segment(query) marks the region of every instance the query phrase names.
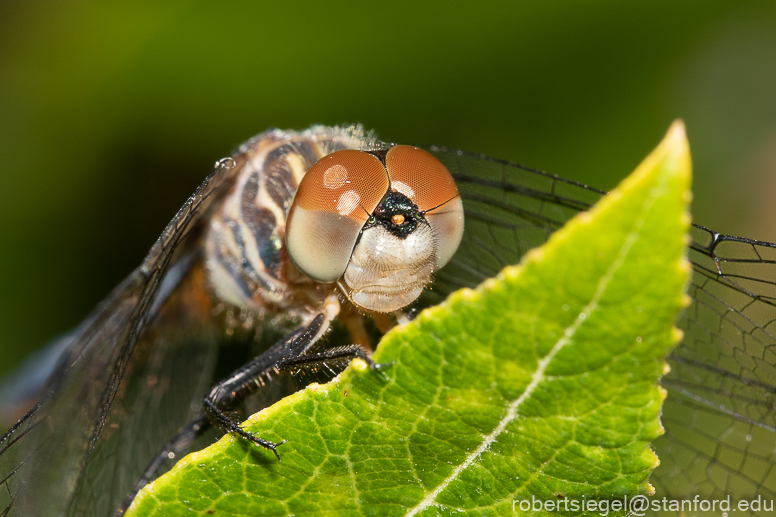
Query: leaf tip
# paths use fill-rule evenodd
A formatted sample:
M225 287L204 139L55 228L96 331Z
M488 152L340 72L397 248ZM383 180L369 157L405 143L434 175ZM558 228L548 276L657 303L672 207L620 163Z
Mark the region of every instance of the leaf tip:
M692 198L689 187L691 179L691 162L689 145L682 121L675 121L657 147L648 155L636 169L616 190L627 189L634 185L641 183L645 179L654 175L673 178L674 181L678 181L677 187L683 204L687 205Z
M662 151L663 159L671 165L678 173L689 177L691 170L690 150L684 123L680 118L672 123L666 135L656 151ZM692 199L692 195L688 190L683 193L683 199L687 204Z
M677 119L672 122L666 135L666 139L670 139L681 140L686 139L686 130L685 125L682 119Z

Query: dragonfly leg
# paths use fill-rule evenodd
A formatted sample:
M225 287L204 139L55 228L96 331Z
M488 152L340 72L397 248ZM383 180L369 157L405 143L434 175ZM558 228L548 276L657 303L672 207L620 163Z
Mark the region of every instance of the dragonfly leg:
M238 405L250 394L254 392L263 385L263 380L281 371L281 365L306 353L328 329L332 320L339 314L340 304L335 295L328 297L324 303L322 311L314 316L309 323L298 328L289 337L282 340L222 381L213 388L203 400L205 410L212 422L228 432L236 434L274 453L279 460L276 448L283 444L285 440L276 443L265 440L244 430L239 423L225 413Z
M326 363L333 360L344 359L352 359L359 358L365 361L370 367L384 378L386 378L385 374L380 370L382 367L389 366L394 363L377 364L371 358L371 354L363 347L359 345L350 345L330 349L318 353L303 355L293 358L284 359L279 362L276 367L280 371L294 370L300 367Z
M261 438L243 429L238 422L234 420L216 406L206 397L203 402L206 411L212 420L213 420L222 428L231 433L234 433L264 448L273 452L279 462L280 460L276 448L284 443L288 440L282 440L278 442L272 442Z

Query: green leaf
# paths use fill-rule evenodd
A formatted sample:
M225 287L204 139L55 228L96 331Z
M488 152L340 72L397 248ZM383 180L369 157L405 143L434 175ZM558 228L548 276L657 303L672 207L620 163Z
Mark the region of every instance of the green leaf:
M690 268L684 252L690 177L689 152L681 123L675 123L662 143L620 186L588 212L573 219L544 245L475 290L459 290L444 303L421 313L415 321L386 334L373 359L394 365L385 369L387 382L359 360L329 384L308 387L250 418L244 427L268 440L289 440L281 449L281 464L270 453L229 435L199 453L191 454L139 494L128 515L349 515L513 514L513 500L621 500L626 496L652 493L647 478L658 462L649 443L663 432L658 416L665 396L657 381L665 371L664 356L682 335L672 325L685 299L683 292Z

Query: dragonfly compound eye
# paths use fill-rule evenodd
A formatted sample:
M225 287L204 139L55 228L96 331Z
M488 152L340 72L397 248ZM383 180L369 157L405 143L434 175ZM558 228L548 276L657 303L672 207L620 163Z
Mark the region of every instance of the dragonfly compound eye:
M440 161L427 151L412 146L400 145L390 149L386 156L386 163L391 183L391 190L398 191L405 195L415 204L430 226L434 235L435 245L435 268L440 268L448 262L459 246L463 233L463 206L455 182L447 169Z
M350 150L340 150L323 157L310 168L301 181L288 214L286 229L286 242L289 255L294 263L305 275L319 282L333 282L342 276L346 269L360 232L389 188L388 176L380 160L373 155L362 151Z

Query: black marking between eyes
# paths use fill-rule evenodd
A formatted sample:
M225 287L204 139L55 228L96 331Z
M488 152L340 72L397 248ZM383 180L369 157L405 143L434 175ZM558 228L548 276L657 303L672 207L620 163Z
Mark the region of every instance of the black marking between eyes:
M421 222L425 222L423 215L415 204L403 194L396 192L388 192L375 209L372 216L363 227L362 231L378 225L384 227L388 232L402 240L411 234L418 226ZM400 224L395 224L392 219L397 215L402 215L404 218L404 222Z

